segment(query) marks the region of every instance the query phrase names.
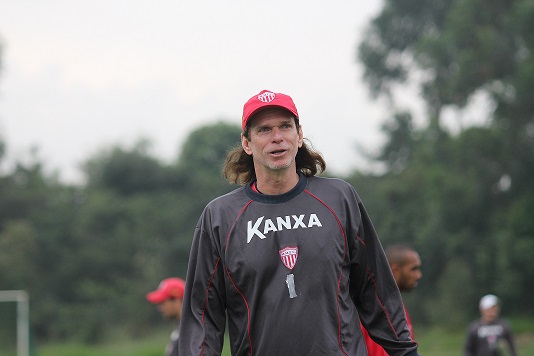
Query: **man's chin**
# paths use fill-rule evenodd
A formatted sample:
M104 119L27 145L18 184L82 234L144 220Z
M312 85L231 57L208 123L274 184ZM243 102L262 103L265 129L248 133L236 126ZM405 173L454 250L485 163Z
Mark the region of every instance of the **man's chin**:
M286 169L290 167L291 166L291 162L278 162L280 163L275 163L271 164L269 168L274 171L281 171Z

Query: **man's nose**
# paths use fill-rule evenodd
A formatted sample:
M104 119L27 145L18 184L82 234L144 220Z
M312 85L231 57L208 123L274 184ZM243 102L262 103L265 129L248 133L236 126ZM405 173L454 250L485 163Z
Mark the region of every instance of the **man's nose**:
M282 139L283 137L280 129L276 127L272 129L272 136L273 140L277 140L277 141Z

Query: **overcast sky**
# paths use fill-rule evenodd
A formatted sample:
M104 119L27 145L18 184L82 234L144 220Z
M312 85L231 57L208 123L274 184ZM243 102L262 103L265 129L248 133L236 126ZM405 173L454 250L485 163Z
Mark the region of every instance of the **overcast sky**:
M376 149L382 138L378 131L385 114L378 102L372 101L361 79L361 69L356 62L356 48L370 19L380 10L382 1L316 0L197 0L193 1L165 0L41 0L0 0L0 32L3 68L0 74L0 133L7 145L8 161L27 159L31 147L37 147L48 171L58 170L63 181L77 182L80 178L79 164L104 148L117 144L129 149L141 137L153 142L152 154L165 161L176 159L183 141L193 129L220 119L239 124L244 102L263 89L286 93L292 96L298 108L305 135L325 156L330 174L344 174L364 163L355 145Z

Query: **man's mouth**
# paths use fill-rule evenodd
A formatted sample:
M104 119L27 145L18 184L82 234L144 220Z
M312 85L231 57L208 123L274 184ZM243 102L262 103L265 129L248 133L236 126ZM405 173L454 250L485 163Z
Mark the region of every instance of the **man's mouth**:
M284 154L287 151L283 149L279 149L281 150L275 150L270 152L271 155L275 155L276 156Z

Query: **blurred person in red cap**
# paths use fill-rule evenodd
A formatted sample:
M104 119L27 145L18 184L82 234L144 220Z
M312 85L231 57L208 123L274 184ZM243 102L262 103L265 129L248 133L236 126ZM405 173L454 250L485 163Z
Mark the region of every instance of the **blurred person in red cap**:
M146 295L146 299L151 303L156 305L164 318L169 319L176 320L177 324L176 329L172 332L170 340L165 351L166 356L178 356L178 344L180 328L180 323L182 312L182 303L185 287L185 283L182 279L173 277L162 280L156 290L151 292Z
M264 90L249 99L243 106L241 145L229 151L223 170L224 176L232 183L242 184L240 188L213 200L206 206L196 226L189 259L179 348L181 354L192 356L220 355L223 348L225 327L229 327L230 349L233 356L276 355L300 355L304 356L333 355L356 356L365 355L366 350L359 324L360 320L392 356L417 356L417 344L411 339L400 294L391 273L387 259L368 215L354 188L343 180L315 176L325 170L326 164L322 156L304 136L299 114L292 98L285 94ZM334 120L325 124L335 125Z
M479 303L480 319L475 321L470 325L467 333L467 337L464 349L464 356L492 356L509 355L516 356L517 353L513 336L509 323L500 317L500 301L498 297L492 294L489 294L482 297ZM505 344L509 351L506 353Z
M385 252L396 283L400 292L408 292L417 287L419 281L422 277L421 266L421 260L419 254L412 248L403 244L394 244L386 247ZM382 347L371 339L366 329L362 327L362 331L364 335L369 356L386 356L388 355ZM405 312L408 325L412 339L415 339L412 324L408 312L405 307Z

